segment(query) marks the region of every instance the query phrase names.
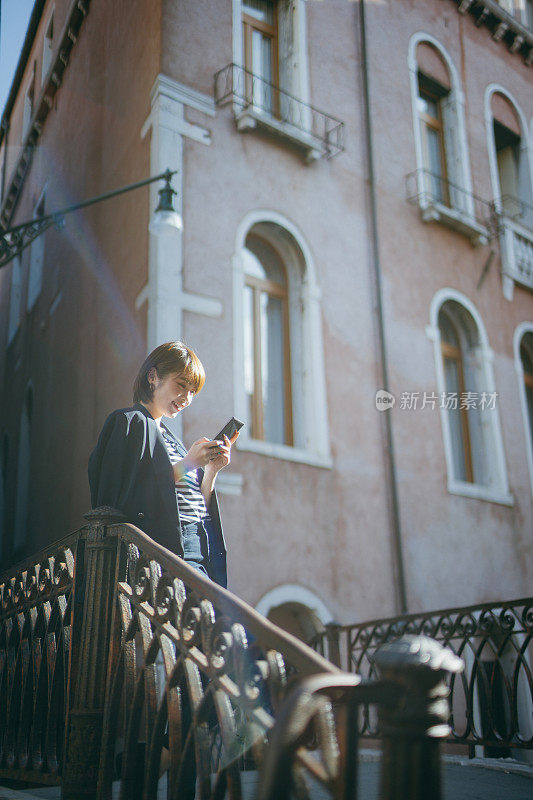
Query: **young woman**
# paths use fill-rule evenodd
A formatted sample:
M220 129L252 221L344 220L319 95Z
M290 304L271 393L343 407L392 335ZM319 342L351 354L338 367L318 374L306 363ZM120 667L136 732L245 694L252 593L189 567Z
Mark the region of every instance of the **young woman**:
M162 344L149 354L140 369L133 387L134 406L113 411L106 420L96 446L89 459L89 481L93 508L106 505L119 509L125 516L127 521L136 525L156 541L223 586L227 586L225 546L214 485L218 472L229 464L231 447L238 434L230 440L214 441L204 437L194 442L189 451L161 421L163 416L173 418L190 404L205 382L204 368L195 353L180 341Z

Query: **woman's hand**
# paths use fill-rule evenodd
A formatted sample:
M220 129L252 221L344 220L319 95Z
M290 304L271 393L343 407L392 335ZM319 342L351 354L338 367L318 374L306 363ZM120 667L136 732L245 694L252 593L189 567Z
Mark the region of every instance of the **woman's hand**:
M232 444L235 442L239 435L238 430L229 440L227 436L224 437L224 444L220 443L219 453L213 453L211 459L205 467L203 481L202 479L201 490L206 506L209 507L216 477L219 471L230 463L231 458L230 453Z
M183 459L177 464L181 467L181 471L187 472L200 467L204 468L216 458L221 457L223 449L225 446L224 442L211 440L206 437L200 439L195 441Z
M231 445L235 442L239 435L238 430L230 439L226 436L224 436L224 443L217 442L220 446L217 452L213 453L211 458L204 469L215 474L230 463L231 459Z

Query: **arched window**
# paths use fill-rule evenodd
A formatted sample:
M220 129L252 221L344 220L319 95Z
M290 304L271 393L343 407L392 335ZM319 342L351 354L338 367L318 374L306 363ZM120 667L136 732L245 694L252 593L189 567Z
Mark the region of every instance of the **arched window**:
M521 110L509 92L499 85L493 84L486 89L485 104L485 113L494 202L494 206L500 217L500 235L503 293L508 300L512 300L515 281L533 290L533 192L531 154L528 138L527 123Z
M244 302L245 387L252 438L287 445L293 445L289 334L288 291L286 271L279 254L269 242L252 232L247 237L243 254L245 275Z
M319 289L316 283L314 264L307 244L295 226L276 212L250 212L240 226L237 235L234 318L235 324L234 346L236 415L247 422L238 441L238 447L267 455L324 466L330 465Z
M526 453L529 465L531 488L533 495L533 325L525 323L519 327L515 333L515 362L520 384L520 391L524 421Z
M527 130L522 130L522 122L517 109L508 96L499 91L494 91L491 95L490 102L495 161L496 169L493 181L494 196L500 211L511 219L517 219L533 229L532 189L527 138Z
M418 71L417 75L418 91L416 104L421 134L423 167L427 174L427 185L433 199L448 205L450 204L450 197L446 157L445 136L449 133L446 119L451 85L448 70L438 51L430 44L423 42L417 46L417 59Z
M482 437L478 435L480 427L477 408L469 408L465 402L461 402L467 393L475 396L479 390L472 370L465 369L465 364L477 343L466 332L475 330L470 319L465 326L464 313L457 308L455 304L449 302L444 304L439 313L439 326L441 337L441 349L444 369L446 398L457 398L457 403L450 400L448 404L448 416L452 447L454 472L455 479L472 483L483 483L483 444ZM474 457L476 461L476 469L474 472Z
M18 452L17 479L14 536L14 549L24 546L27 536L28 512L30 497L29 491L30 485L31 450L31 426L33 410L33 388L28 384L25 395L25 399L20 422Z
M454 216L446 213L445 208L451 208L470 220L475 232L475 217L465 127L463 95L458 75L452 62L442 46L431 36L419 33L411 37L409 63L414 117L418 199L423 207L434 204L441 206L441 216L432 216L464 232L464 222L461 227ZM468 235L472 235L473 231L467 230Z
M533 333L528 333L523 338L520 348L520 356L523 368L524 386L527 402L528 419L530 428L530 437L533 443Z
M509 493L499 417L499 398L494 386L492 356L483 324L475 307L462 294L447 288L437 293L431 305L431 325L427 334L434 340L438 389L441 400L440 405L443 435L448 477L448 488L450 492L512 505L513 500Z

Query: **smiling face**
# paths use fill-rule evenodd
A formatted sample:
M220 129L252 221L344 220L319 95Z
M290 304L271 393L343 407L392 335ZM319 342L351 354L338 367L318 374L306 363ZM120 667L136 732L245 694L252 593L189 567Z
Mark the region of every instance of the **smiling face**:
M155 419L159 419L163 416L174 418L180 411L190 405L195 394L192 387L180 373L172 373L166 376L162 379L157 376L157 371L154 369L148 377L150 384L154 387L152 402L145 404L152 415Z

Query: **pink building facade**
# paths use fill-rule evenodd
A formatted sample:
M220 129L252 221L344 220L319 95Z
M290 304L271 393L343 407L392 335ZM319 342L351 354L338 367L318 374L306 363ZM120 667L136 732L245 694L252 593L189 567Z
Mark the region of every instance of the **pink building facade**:
M89 504L86 461L108 412L131 403L131 384L145 353L161 342L182 337L198 352L206 368L207 384L175 428L187 443L216 432L232 413L247 421L229 468L217 482L228 548L230 588L266 614L305 636L325 622L354 622L389 614L526 596L533 580L533 92L531 86L533 43L529 3L382 0L363 3L334 0L119 2L37 2L7 109L0 147L3 226L8 227L171 168L184 230L164 239L148 232L158 187L133 192L67 217L64 231L50 229L0 272L2 403L2 558L7 564L80 526Z

